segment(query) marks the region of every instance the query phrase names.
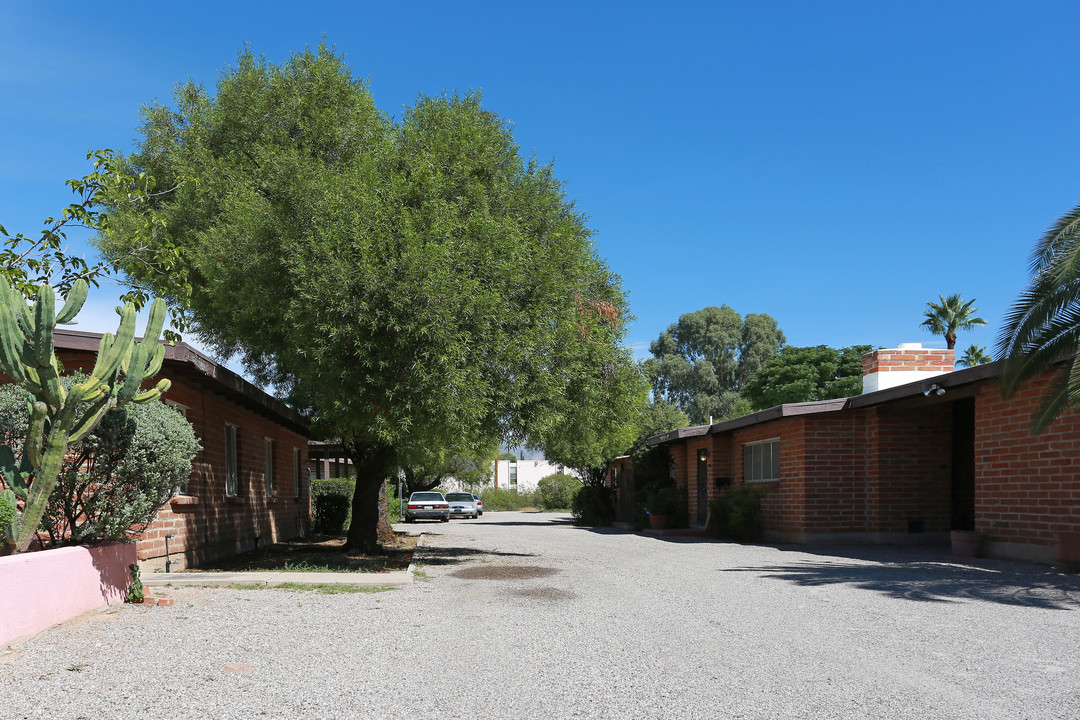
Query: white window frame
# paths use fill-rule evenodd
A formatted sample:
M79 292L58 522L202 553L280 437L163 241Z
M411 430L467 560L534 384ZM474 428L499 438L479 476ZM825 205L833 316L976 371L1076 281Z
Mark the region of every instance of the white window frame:
M301 495L302 471L303 463L300 449L293 447L293 472L294 498L299 498Z
M743 477L744 483L774 482L780 480L781 454L780 437L743 444Z
M225 428L225 493L227 497L238 497L239 462L238 457L239 430L237 425L226 423Z
M276 494L274 466L275 455L274 448L274 440L268 437L264 437L264 478L267 495L273 498Z
M508 478L510 486L517 486L518 482L518 467L517 463L508 464Z

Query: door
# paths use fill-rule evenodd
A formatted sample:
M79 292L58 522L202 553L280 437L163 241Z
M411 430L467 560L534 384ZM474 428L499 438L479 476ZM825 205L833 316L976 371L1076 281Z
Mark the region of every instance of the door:
M703 526L707 523L708 503L708 450L699 448L697 456L697 518L696 523L698 527Z

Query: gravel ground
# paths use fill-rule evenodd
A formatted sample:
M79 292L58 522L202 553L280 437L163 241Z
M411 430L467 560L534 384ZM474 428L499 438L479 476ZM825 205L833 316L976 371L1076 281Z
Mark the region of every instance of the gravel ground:
M32 638L0 656L0 717L37 719L215 718L703 718L1076 719L1080 711L1080 579L1034 565L988 560L959 563L942 549L776 547L653 538L624 532L575 529L567 516L492 512L479 520L427 525L419 583L391 592L334 596L273 590L173 588L174 608L120 606L84 616Z

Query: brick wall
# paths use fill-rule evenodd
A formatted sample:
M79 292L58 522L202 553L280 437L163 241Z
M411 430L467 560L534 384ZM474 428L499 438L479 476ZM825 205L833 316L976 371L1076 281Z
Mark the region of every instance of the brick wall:
M802 532L805 524L805 509L804 422L802 417L791 417L738 430L732 434L729 451L734 486L744 485L743 448L745 444L778 438L780 443L780 481L752 483L756 486L768 491L763 503L764 525L768 532L784 534Z
M1008 399L1002 398L995 384L981 387L976 399L975 463L976 473L975 511L976 531L987 533L993 543L1049 547L1057 531L1080 531L1080 416L1072 412L1061 417L1037 438L1029 433L1029 418L1039 403L1040 396L1049 388L1053 374L1046 374L1025 385L1017 395Z
M867 531L879 533L940 533L950 530L951 512L952 408L950 403L938 403L902 410L883 405L871 411L876 413L875 444L865 443L867 464L874 466L873 478L868 478L868 484L873 490L870 505L874 511Z

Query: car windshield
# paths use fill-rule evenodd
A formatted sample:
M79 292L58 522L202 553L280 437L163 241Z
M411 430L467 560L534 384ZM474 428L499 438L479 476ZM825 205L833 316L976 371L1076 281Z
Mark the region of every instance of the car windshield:
M434 492L419 492L411 494L410 501L443 501L444 497L440 493Z
M446 496L447 501L467 501L472 502L473 498L470 494L458 493L451 493Z

